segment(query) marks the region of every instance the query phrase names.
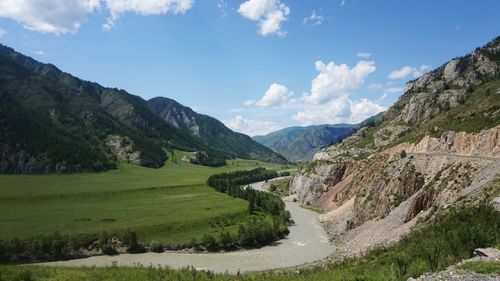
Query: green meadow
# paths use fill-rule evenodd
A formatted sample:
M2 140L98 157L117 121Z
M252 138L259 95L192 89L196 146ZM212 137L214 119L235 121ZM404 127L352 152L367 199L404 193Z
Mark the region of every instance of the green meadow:
M220 228L222 217L227 231L232 231L236 224L244 215L247 209L247 202L215 191L204 183L211 174L242 169L252 169L258 167L280 170L287 168L281 165L241 159L230 160L225 167L214 168L190 164L180 159L187 153L176 151L162 168L154 169L121 163L118 169L101 173L85 173L62 175L55 174L43 175L0 175L0 239L24 238L58 231L68 235L97 234L104 230L111 233L120 231L129 227L137 232L140 241L146 243L154 240L168 244L189 243L194 239L201 239L204 233L214 233Z

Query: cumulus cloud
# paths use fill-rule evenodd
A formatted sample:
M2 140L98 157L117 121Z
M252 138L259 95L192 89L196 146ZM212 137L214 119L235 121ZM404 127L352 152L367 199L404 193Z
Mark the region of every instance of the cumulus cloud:
M113 26L120 15L127 12L132 12L143 15L174 13L172 14L184 13L192 7L194 0L46 0L42 1L38 0L2 0L0 3L0 17L9 18L20 23L27 29L41 32L58 34L73 33L77 31L85 20L88 14L103 7L108 10L110 15L106 22L103 26L108 29Z
M254 120L245 118L240 115L238 115L233 118L224 122L226 126L235 131L243 133L252 136L261 135L265 135L271 132L281 129L279 125L273 122L268 121Z
M285 105L294 94L290 91L289 91L287 87L281 84L273 83L268 89L265 93L263 97L254 104L260 107L265 107L278 106Z
M279 36L285 36L286 32L281 30L281 26L282 22L287 20L290 13L290 8L279 0L248 0L240 5L238 12L244 17L253 21L258 21L259 34L266 36L275 34Z
M120 15L129 12L136 13L142 15L156 15L169 13L178 14L184 13L193 7L194 0L105 0L106 6L110 12L110 16L107 21L103 26L106 29L110 29L115 25L116 21Z
M325 17L317 13L316 10L313 10L309 16L303 19L303 24L305 24L309 23L313 25L319 25L323 23L325 19Z
M2 0L0 3L0 17L10 18L20 23L27 29L46 33L64 34L70 32L76 32L86 18L87 14L99 8L100 4L100 0L46 0L42 1L38 0Z
M343 96L324 104L306 109L298 112L292 116L292 119L300 122L305 125L322 124L349 123L358 123L386 109L385 107L364 98L359 100L353 101L347 97Z
M329 100L347 95L360 87L364 82L365 78L376 70L375 63L374 61L367 61L361 60L352 68L351 68L345 64L336 64L332 61L327 64L321 61L317 61L315 64L316 70L319 72L312 82L311 91L310 93L304 93L303 100L309 103L316 104L322 103Z
M321 124L350 123L357 123L386 109L385 107L365 98L355 100L351 99L351 95L362 86L366 77L375 71L375 62L361 60L354 67L350 67L344 64L336 64L332 61L327 64L321 61L317 61L315 65L318 72L317 76L312 80L310 92L304 94L299 98L293 98L293 94L286 86L279 84L272 84L262 98L258 101L252 100L246 100L245 106L255 106L254 110L265 111L267 107L280 106L290 114L292 119L299 122L303 125ZM380 84L372 84L368 87L381 91L384 87ZM248 122L245 124L241 118L240 123L250 126L260 124ZM388 93L395 89L387 89Z
M412 75L414 79L422 75L424 71L430 68L428 65L422 65L419 67L403 66L401 69L393 71L389 73L388 78L393 80L406 78L411 75Z

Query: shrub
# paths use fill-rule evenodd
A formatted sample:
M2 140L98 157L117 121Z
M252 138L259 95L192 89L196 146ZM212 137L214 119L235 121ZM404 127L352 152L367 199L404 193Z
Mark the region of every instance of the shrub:
M150 251L157 253L160 253L164 251L163 246L162 244L158 242L153 240L153 242L152 240L149 246Z

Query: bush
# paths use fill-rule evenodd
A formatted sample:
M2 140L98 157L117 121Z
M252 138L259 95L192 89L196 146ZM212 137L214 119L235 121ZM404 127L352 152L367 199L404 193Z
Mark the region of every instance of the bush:
M400 158L404 158L407 157L407 154L405 150L402 150L400 153Z
M150 244L149 247L150 251L157 253L165 252L162 244L158 242L153 240Z
M102 231L99 237L98 242L99 247L103 253L104 254L108 255L112 255L116 254L116 252L114 248L112 246L112 239L111 235L104 231Z

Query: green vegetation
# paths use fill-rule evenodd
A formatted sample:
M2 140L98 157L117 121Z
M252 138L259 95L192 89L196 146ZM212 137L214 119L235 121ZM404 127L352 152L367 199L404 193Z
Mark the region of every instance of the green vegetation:
M423 123L418 126L413 128L400 138L399 142L419 142L425 134L429 133L436 138L446 131L451 131L473 133L494 127L500 124L500 114L497 113L500 108L500 95L496 93L500 87L500 79L496 79L471 90L463 104L459 106L441 113L433 118L428 122Z
M491 274L500 275L500 262L496 261L476 261L472 262L467 262L458 267L463 270L472 271L482 274Z
M157 97L147 101L147 104L151 110L163 119L173 121L182 129L186 131L192 132L194 127L199 137L206 146L218 151L223 152L222 157L210 153L209 158L202 154L197 158L200 164L211 166L217 166L224 165L223 161L229 157L231 158L235 157L249 159L253 159L267 162L284 163L288 161L282 156L269 148L254 141L248 136L240 133L234 132L228 128L220 121L212 117L194 112L191 108L186 107L171 99L161 97Z
M290 178L285 178L283 179L278 179L271 181L268 184L267 182L268 190L271 192L280 196L288 196L289 194L289 190Z
M248 205L247 212L251 215L251 220L239 225L238 235L232 238L233 242L235 245L247 247L259 246L283 237L287 232L286 224L290 218L290 214L285 209L285 205L281 198L270 193L254 190L248 187L244 188L240 185L266 180L279 176L276 171L263 168L257 168L249 171L238 171L213 175L207 180L207 184L220 192L226 193L231 196L236 198L240 198L248 201ZM228 237L229 241L232 237Z
M187 128L176 128L150 109L146 101L123 90L102 87L98 84L82 80L63 72L52 65L38 62L0 44L0 129L1 150L0 173L21 173L34 174L51 172L66 173L110 170L116 166L117 157L105 142L110 134L125 137L130 141L133 151L140 152L140 165L155 168L162 166L167 157L166 150L203 151L206 157L197 163L219 166L227 159L239 158L258 159L272 162L287 163L286 158L253 141L247 136L233 132L216 119L206 116L198 116L202 132L209 131L210 135L196 136Z
M97 268L53 268L33 266L0 266L0 275L3 280L23 280L22 277L29 276L34 280L44 281L53 280L91 280L96 281L111 280L208 280L227 281L231 280L250 281L300 281L313 280L317 281L330 280L346 281L363 280L377 281L396 280L405 280L409 277L416 277L425 272L441 270L465 258L471 257L474 248L493 246L500 242L500 235L498 231L500 224L500 215L490 206L480 205L476 207L466 207L452 211L438 222L427 226L420 230L413 232L396 245L386 248L375 249L362 258L351 259L333 265L313 267L308 269L278 271L274 272L252 273L235 276L202 272L198 272L193 269L176 270L140 267L136 268L119 267ZM498 272L498 265L480 265L471 264L471 270L476 269L491 272Z
M280 169L281 165L245 160L231 160L229 166L215 168L193 165L181 160L187 153L177 151L161 169L153 169L121 163L118 169L102 173L85 173L65 175L0 175L0 240L10 240L16 237L22 240L41 236L50 237L58 230L65 241L80 241L82 245L97 238L104 229L109 234L119 238L122 232L128 228L135 232L138 243L148 244L153 240L164 245L192 245L193 240L200 242L206 233L218 237L221 231L236 235L239 229L238 225L245 220L248 202L216 192L204 183L210 175L223 172L261 167Z

